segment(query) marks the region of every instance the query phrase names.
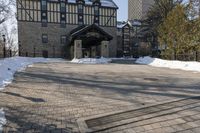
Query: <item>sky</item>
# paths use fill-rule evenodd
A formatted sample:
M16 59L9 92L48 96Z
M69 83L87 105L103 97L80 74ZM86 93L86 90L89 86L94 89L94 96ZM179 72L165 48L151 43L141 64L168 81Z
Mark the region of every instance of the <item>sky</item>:
M121 21L126 21L128 18L128 0L114 0L114 1L118 6L119 7L118 12L118 20Z

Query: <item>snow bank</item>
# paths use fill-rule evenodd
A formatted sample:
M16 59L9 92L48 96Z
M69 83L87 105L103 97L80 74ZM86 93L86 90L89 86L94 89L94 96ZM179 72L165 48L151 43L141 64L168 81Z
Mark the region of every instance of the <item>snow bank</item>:
M190 62L178 61L174 61L164 60L156 58L152 58L147 56L147 57L142 58L144 57L142 57L138 59L137 59L136 63L141 64L145 64L157 67L164 67L174 69L178 69L191 71L195 71L200 72L200 63L198 62Z
M109 59L116 60L124 60L135 61L137 59L135 58L130 58L122 57L120 58L111 58Z
M3 129L3 125L7 124L6 123L5 113L2 108L1 110L0 108L0 131L1 133Z
M112 61L111 60L111 59L101 57L101 58L98 59L94 58L86 58L78 59L74 59L71 61L72 63L85 64L106 64Z
M14 73L17 71L18 71L22 70L29 65L34 64L32 63L45 62L56 61L53 59L37 58L18 57L11 57L13 58L8 58L1 60L0 61L0 90L1 90L7 85L12 82Z

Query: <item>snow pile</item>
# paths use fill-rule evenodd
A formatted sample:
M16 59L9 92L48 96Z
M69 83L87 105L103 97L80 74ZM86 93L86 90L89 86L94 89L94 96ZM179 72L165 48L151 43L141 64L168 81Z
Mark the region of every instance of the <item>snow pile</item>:
M157 67L164 67L174 69L178 69L191 71L195 71L200 72L200 63L198 62L190 62L178 61L174 61L164 60L156 58L152 58L147 56L147 57L142 58L142 57L138 59L137 59L136 63L141 64L145 64Z
M111 60L111 59L101 57L101 58L98 59L94 58L86 58L78 59L74 59L71 61L72 63L85 64L106 64L112 61Z
M116 60L122 60L135 61L136 59L137 58L132 58L122 57L120 58L111 58L109 59Z
M6 123L5 113L2 108L1 110L0 108L0 131L1 133L3 129L3 125L7 124Z
M14 73L17 71L22 70L29 65L34 64L32 63L45 62L56 61L53 59L37 58L18 57L11 57L13 58L8 58L1 60L0 61L0 90L1 90L7 85L12 82Z

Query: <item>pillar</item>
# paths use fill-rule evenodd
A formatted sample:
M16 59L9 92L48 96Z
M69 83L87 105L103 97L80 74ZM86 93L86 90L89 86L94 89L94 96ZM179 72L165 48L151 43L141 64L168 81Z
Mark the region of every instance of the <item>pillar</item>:
M94 58L96 57L96 46L92 46L91 49L91 57Z
M109 41L102 41L101 44L101 56L104 57L108 58L109 56Z
M82 40L74 40L74 58L80 59L81 57L82 59Z

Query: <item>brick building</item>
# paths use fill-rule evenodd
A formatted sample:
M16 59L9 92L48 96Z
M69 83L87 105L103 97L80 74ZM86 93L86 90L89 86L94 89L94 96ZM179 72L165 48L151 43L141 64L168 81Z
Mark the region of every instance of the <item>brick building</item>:
M19 41L19 52L20 56L39 57L55 57L68 58L97 57L102 56L109 57L115 57L117 53L117 48L116 44L117 42L117 10L118 8L115 3L111 0L17 0L18 31Z

